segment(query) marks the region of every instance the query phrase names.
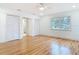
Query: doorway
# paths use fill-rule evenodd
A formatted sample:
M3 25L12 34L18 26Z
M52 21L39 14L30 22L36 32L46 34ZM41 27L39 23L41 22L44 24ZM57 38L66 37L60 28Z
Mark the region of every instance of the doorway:
M6 19L7 17L6 22L6 37L7 41L15 40L16 39L20 39L20 20L19 16L13 15L7 15Z
M21 28L22 30L21 29L22 34L22 38L23 36L27 36L29 33L29 19L25 17L22 18L22 23L20 24L22 24Z

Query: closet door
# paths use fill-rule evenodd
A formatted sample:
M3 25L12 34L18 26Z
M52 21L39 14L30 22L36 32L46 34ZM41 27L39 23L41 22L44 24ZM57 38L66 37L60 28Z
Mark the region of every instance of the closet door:
M6 26L6 37L7 41L18 39L20 39L20 20L18 16L11 15L7 15Z

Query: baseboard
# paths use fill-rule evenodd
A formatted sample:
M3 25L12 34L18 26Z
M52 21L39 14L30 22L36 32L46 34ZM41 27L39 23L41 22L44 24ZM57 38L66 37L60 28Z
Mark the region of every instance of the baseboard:
M36 36L41 36L46 37L58 39L70 40L71 42L71 40L74 41L79 41L77 40L70 39L68 38L64 38L55 36L47 35L40 35L42 34Z
M21 39L14 39L12 40L8 40L1 42L0 43L4 43L16 41Z
M52 38L59 39L69 40L72 41L70 40L74 41L78 41L79 40L75 40L68 38L57 37L57 36L45 35L40 34L38 35L31 36L33 35L28 35L26 36L33 37L40 37L40 36Z

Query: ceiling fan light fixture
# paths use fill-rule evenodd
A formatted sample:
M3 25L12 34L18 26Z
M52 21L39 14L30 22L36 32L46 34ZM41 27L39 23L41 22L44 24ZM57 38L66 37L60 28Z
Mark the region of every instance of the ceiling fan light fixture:
M40 3L40 5L39 9L42 11L46 9L47 7L47 5L46 7L44 3Z
M76 8L76 5L71 6L74 8Z
M43 7L38 8L42 11L46 8Z

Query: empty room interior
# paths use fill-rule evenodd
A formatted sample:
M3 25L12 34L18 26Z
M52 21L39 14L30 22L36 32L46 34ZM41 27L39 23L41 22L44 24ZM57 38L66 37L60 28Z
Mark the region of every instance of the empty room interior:
M78 31L79 33L79 3L0 3L0 55L79 55L79 36L77 35L79 35Z

